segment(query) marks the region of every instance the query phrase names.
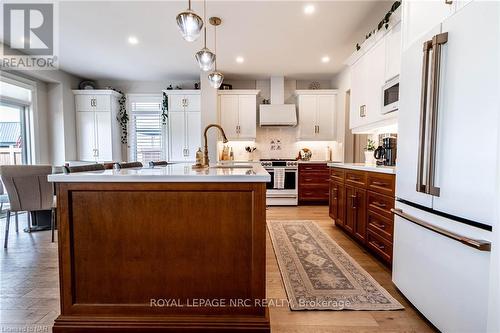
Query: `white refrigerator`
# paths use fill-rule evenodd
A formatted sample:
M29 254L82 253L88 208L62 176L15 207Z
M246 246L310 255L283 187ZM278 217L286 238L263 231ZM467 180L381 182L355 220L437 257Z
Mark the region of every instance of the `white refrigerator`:
M400 82L400 101L398 125L398 149L393 261L393 281L398 288L421 313L443 332L485 332L494 326L495 309L493 304L498 304L498 277L495 272L499 270L495 238L497 234L500 181L499 149L500 105L499 67L500 59L500 6L498 1L473 1L435 27L406 49L402 55Z

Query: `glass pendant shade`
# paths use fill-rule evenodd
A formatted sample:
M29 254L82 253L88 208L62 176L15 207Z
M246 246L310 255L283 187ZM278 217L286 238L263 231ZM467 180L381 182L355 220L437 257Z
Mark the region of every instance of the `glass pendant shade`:
M189 9L185 11L178 14L176 20L177 24L182 35L185 40L189 42L192 42L198 39L201 33L203 26L203 21L200 16L199 16L191 10Z
M223 82L224 77L222 73L217 71L216 71L209 73L208 78L209 82L212 87L218 89L221 85Z
M204 48L197 52L195 56L196 59L199 65L201 70L206 72L212 70L213 67L215 62L216 56L215 54L211 52L208 48L204 47Z

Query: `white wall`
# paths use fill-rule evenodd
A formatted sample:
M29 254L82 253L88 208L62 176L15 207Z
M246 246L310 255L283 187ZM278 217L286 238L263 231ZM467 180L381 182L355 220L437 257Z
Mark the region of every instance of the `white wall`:
M173 80L153 81L134 81L112 80L96 80L97 88L102 89L110 87L123 91L125 93L160 93L170 85L175 89L176 86L179 86L183 89L194 89L194 84L199 81L192 80L178 81Z
M337 108L337 141L343 146L344 152L341 156L352 153L352 152L346 150L346 147L349 147L352 143L352 139L350 134L348 117L347 119L346 114L346 99L347 93L350 89L351 82L350 77L350 71L349 67L346 67L334 77L331 82L332 87L338 89Z

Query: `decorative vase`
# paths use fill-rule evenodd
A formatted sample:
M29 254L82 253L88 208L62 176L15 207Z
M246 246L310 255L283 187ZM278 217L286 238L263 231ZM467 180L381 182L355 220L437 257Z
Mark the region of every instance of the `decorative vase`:
M374 152L372 151L366 151L364 152L365 156L365 164L370 165L375 165L376 163L374 156Z

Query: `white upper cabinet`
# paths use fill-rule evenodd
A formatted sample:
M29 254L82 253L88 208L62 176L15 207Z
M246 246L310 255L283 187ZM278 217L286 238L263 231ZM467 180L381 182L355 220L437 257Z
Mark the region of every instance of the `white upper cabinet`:
M122 161L121 148L121 129L117 120L119 109L118 100L122 95L112 90L72 90L75 95L76 117L77 152L78 160L83 161L114 162L118 162Z
M219 122L229 140L255 140L256 136L256 129L257 97L260 91L256 90L230 90L226 91L220 90L218 98Z
M388 81L399 75L401 66L401 22L398 22L387 34L385 40L385 81Z
M385 84L399 75L401 64L401 30L400 9L397 9L391 17L388 30L382 29L364 43L359 51L357 51L348 59L347 63L350 67L351 78L349 126L354 133L369 133L375 129L384 126L396 124L398 111L383 114L383 89Z
M403 9L402 13L403 29L403 50L405 50L416 41L420 39L424 35L431 29L440 23L446 18L452 15L456 9L456 1L434 0L429 1L417 0L406 0L402 2Z
M194 162L196 159L196 151L201 145L201 114L200 110L201 106L200 90L164 90L168 98L168 160L171 162Z
M336 139L336 106L337 90L296 90L299 114L297 137L298 140L308 140L331 141Z

